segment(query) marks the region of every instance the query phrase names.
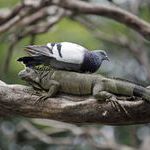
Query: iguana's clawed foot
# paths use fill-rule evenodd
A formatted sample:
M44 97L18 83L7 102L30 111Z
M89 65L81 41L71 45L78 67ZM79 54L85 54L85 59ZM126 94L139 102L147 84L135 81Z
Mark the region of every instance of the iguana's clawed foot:
M105 101L110 101L111 103L113 108L114 108L119 112L121 112L121 108L123 110L128 117L132 117L130 115L124 106L121 105L118 101L118 100L115 95L113 95L108 99Z
M112 96L108 98L105 100L111 103L113 108L115 108L118 112L122 111L120 109L120 104L118 102L116 97L114 96Z
M35 103L36 105L44 103L46 100L47 99L50 97L46 94L42 96L41 96L37 99Z
M118 101L117 97L114 95L110 93L105 91L102 91L100 92L94 96L99 100L99 99L111 102L113 108L114 108L119 112L121 112L121 108L129 118L130 117L131 117L129 113L127 111L124 106L121 105Z

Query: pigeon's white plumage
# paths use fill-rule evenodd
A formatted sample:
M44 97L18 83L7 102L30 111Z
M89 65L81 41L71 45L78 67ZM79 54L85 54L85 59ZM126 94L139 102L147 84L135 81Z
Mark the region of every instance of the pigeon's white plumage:
M56 58L56 60L69 63L77 64L81 64L83 62L85 51L87 51L87 49L77 44L69 42L62 42L62 43L58 43L58 44L62 45L61 46L61 49L59 53L58 48L58 46L56 42L56 44L53 45L55 46L52 46L52 43L48 43L47 46L49 48L52 50L52 53L49 52L49 56L55 58Z

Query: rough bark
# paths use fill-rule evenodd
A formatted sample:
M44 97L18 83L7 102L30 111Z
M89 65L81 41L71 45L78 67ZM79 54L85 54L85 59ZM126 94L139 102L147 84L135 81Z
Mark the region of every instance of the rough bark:
M118 103L124 107L128 113L127 115L120 106L120 112L111 105L113 104L109 101L98 101L92 97L79 97L67 95L61 95L54 98L50 98L43 103L35 104L36 100L40 97L38 95L34 95L31 88L21 85L8 85L1 81L0 84L0 117L9 116L13 116L17 115L32 118L44 118L57 120L66 122L71 123L78 123L82 124L87 123L96 123L103 124L120 125L148 123L150 122L150 103L149 103L139 98L134 99L136 100L131 100L127 97L118 97Z

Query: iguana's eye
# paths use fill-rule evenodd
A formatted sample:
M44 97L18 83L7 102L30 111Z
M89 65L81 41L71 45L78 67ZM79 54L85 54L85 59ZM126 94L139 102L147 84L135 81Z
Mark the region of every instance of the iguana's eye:
M28 73L31 71L27 70L25 71Z
M26 72L29 73L30 71L30 69L28 68L26 68Z

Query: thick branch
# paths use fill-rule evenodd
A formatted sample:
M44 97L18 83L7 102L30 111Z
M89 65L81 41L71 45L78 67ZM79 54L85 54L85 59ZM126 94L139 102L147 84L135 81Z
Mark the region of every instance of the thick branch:
M107 102L99 101L91 97L83 97L67 96L63 95L56 98L50 98L43 103L37 104L35 105L36 100L40 97L37 95L33 95L31 88L25 86L19 85L8 85L0 81L0 117L14 115L19 115L32 118L46 118L51 119L73 123L93 123L110 124L114 125L127 124L131 124L150 123L150 104L143 100L137 99L133 101L128 101L128 97L118 97L118 102L125 108L128 113L128 116L122 109L119 113L112 105L111 102Z
M122 9L115 6L104 6L99 4L95 4L84 2L79 0L73 1L75 0L63 0L59 5L63 6L65 8L70 9L78 13L87 14L93 14L102 16L113 19L121 23L122 23L131 28L142 35L147 39L150 40L150 24L134 15Z

